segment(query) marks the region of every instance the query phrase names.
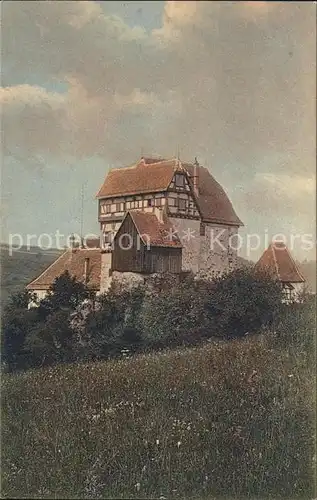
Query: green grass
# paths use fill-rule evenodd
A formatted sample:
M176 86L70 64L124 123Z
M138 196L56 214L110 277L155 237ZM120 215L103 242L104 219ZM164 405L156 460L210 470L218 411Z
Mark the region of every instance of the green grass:
M312 499L314 494L314 382L313 371L300 356L292 357L285 351L271 350L262 339L211 344L198 348L141 356L126 360L56 367L19 374L3 376L2 407L2 498L160 498L261 498Z

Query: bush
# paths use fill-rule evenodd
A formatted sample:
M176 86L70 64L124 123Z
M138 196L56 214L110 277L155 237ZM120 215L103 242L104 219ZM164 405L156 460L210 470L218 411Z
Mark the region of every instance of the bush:
M72 341L74 333L71 328L69 322L69 310L64 309L52 312L47 318L45 322L39 322L29 331L24 343L24 350L26 357L28 366L36 367L54 364L60 362L69 361L73 359L72 350Z
M25 367L56 363L63 361L101 359L119 355L122 350L137 351L197 344L210 337L231 338L257 333L264 329L271 329L279 319L281 307L281 287L267 275L256 273L251 269L239 269L212 280L195 279L190 273L177 279L168 276L151 278L145 285L130 289L124 289L116 284L104 295L96 299L85 285L79 283L66 272L55 281L46 298L41 301L38 308L27 311L20 308L27 303L28 295L12 298L4 330L4 352L11 367Z
M192 345L200 341L207 335L208 327L208 318L206 312L206 301L209 293L211 293L212 285L202 280L196 280L190 276L182 282L168 289L164 289L159 293L150 294L146 295L142 306L141 315L141 320L143 335L148 345L152 347L158 347L188 345Z
M272 337L272 341L273 345L279 348L288 349L290 353L303 354L311 361L316 354L316 304L313 296L306 296L301 303L295 303L283 306L275 324L275 328Z
M210 333L222 337L241 337L247 334L258 333L261 329L272 326L273 322L279 311L282 297L282 291L280 285L267 274L257 272L256 274L253 269L246 269L242 268L226 274L214 279L214 284L213 293L209 295L209 300L207 307L210 320Z
M112 289L107 293L97 299L96 310L89 315L87 319L82 338L82 353L87 347L93 358L101 359L110 355L116 355L120 353L122 349L128 348L133 351L138 350L142 342L142 332L140 324L140 311L143 301L145 292L144 288L138 287L130 290Z

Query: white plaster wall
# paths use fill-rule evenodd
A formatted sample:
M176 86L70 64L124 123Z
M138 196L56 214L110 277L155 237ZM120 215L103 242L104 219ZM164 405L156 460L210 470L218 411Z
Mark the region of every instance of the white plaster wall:
M111 262L111 252L102 252L101 255L101 264L100 285L100 292L101 294L105 292L109 289L112 280L112 276L110 276Z
M46 296L47 294L47 290L31 290L31 292L36 294L37 298L38 302L39 301L43 300ZM38 303L33 301L30 301L28 305L28 309L35 307L38 307Z

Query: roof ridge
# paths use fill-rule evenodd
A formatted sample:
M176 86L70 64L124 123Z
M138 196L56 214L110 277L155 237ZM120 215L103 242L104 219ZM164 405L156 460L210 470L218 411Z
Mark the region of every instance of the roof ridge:
M279 271L276 257L275 252L275 247L272 241L271 245L270 245L273 256L273 258L275 266L277 276L280 281L280 275Z

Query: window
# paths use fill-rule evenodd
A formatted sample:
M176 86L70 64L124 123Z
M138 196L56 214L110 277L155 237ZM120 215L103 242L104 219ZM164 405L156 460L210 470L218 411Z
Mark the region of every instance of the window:
M147 201L147 205L150 207L153 206L153 200L152 199L148 199Z
M178 201L178 206L179 210L184 210L182 211L186 210L186 200L184 199L179 198Z
M123 210L123 203L116 203L116 212L124 211Z
M106 246L111 244L111 232L109 231L103 233L103 242L105 246L106 244Z
M177 187L184 187L185 185L185 179L183 174L175 174L175 183Z
M200 236L205 236L206 231L206 227L204 223L200 223Z
M111 203L109 202L102 204L100 208L101 212L101 214L106 214L111 213Z
M168 205L171 206L176 206L176 205L175 201L176 202L175 198L168 198Z
M156 198L155 201L155 206L161 206L162 204L162 199L160 198Z
M289 283L283 285L283 292L284 298L287 303L291 302L293 298L293 295L294 287Z

